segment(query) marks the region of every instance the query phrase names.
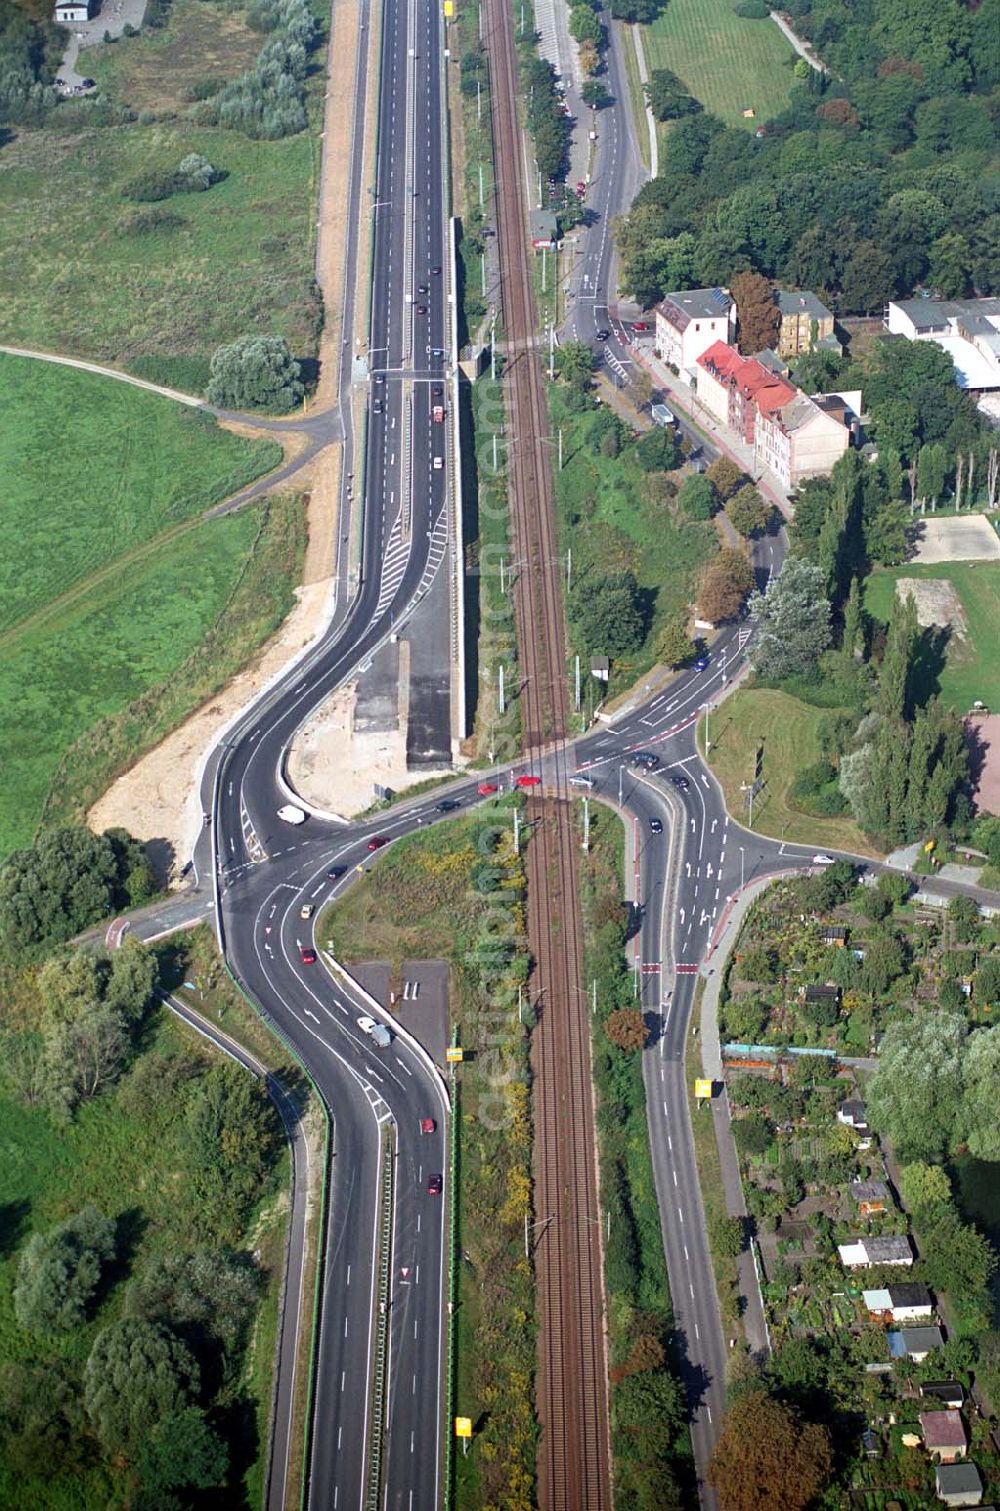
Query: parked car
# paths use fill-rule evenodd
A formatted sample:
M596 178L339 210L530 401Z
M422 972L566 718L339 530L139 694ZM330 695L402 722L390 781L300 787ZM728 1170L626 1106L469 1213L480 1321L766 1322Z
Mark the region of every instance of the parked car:
M647 322L641 321L633 322L632 330L637 333L647 333L650 327Z

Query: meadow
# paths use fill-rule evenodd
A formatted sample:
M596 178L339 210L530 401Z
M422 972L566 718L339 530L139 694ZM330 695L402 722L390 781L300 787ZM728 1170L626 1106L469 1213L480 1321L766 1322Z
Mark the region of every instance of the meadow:
M898 578L947 580L952 584L961 602L967 625L967 634L963 637L952 635L946 646L944 663L937 678L937 689L943 701L961 714L967 713L977 699L985 702L992 711L1000 710L1000 658L996 655L1000 641L1000 565L987 562L953 562L923 565L912 563L899 568L875 571L865 582L865 608L875 618L887 624Z
M298 355L314 356L323 313L314 281L315 214L324 51L314 53L308 91L310 130L279 141L253 141L236 131L194 126L184 94L217 87L250 66L265 39L212 0L175 0L164 27L87 51L87 65L115 107L135 117L117 125L80 126L79 105L59 109L44 129L20 128L0 149L0 297L5 342L107 360L178 385L207 375L207 362L217 345L253 330L287 337ZM205 193L176 194L157 207L170 213L171 224L144 231L136 230L136 206L122 194L127 182L146 172L172 171L189 152L203 155L227 176Z
M221 430L208 417L109 379L22 359L0 358L0 403L6 416L0 443L0 510L8 546L0 566L0 758L6 779L0 792L0 855L29 840L41 819L73 816L131 761L235 670L288 612L304 549L302 511L298 502L263 503L218 520L201 519L204 510L273 465L281 453L272 442L249 442ZM131 709L133 717L110 729L107 725Z
M731 0L669 0L655 21L643 29L643 37L648 69L668 68L682 80L707 111L731 125L743 125L752 130L781 111L787 101L793 81L794 52L771 20L747 20L736 15ZM754 118L743 117L743 109L753 109Z

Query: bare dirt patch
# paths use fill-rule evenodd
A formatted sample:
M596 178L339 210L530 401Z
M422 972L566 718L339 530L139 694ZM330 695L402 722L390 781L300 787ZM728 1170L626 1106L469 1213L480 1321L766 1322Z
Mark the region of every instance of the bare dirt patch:
M901 600L911 595L915 601L919 626L924 628L937 627L948 629L956 636L966 640L968 633L968 627L962 603L952 583L946 579L916 578L898 578L896 584L896 594Z
M966 727L974 738L981 757L981 766L973 798L978 812L1000 815L1000 714L971 715L965 722Z
M921 521L914 561L924 565L955 561L1000 560L1000 536L989 521L983 515L969 515L962 517L936 519L932 518Z

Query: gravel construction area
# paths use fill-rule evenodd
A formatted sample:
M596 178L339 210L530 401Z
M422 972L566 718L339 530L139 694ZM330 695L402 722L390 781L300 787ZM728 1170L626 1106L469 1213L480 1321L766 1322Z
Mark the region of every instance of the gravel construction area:
M940 519L928 518L920 521L920 532L913 561L922 564L933 564L954 561L989 561L1000 560L1000 536L991 521L982 515L967 515Z
M896 595L901 599L911 595L916 603L918 624L925 628L936 626L950 629L953 634L963 639L967 638L968 627L961 601L952 583L948 579L901 578L896 581Z

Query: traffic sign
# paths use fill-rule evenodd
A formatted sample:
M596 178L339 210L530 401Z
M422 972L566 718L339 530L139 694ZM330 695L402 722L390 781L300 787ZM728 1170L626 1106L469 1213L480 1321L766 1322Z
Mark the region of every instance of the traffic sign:
M704 1078L696 1078L694 1084L694 1093L696 1098L703 1099L712 1099L713 1095L713 1084L712 1080Z
M446 1049L446 1061L449 1063L461 1063L463 1059L463 1051L461 1047L451 1046Z

